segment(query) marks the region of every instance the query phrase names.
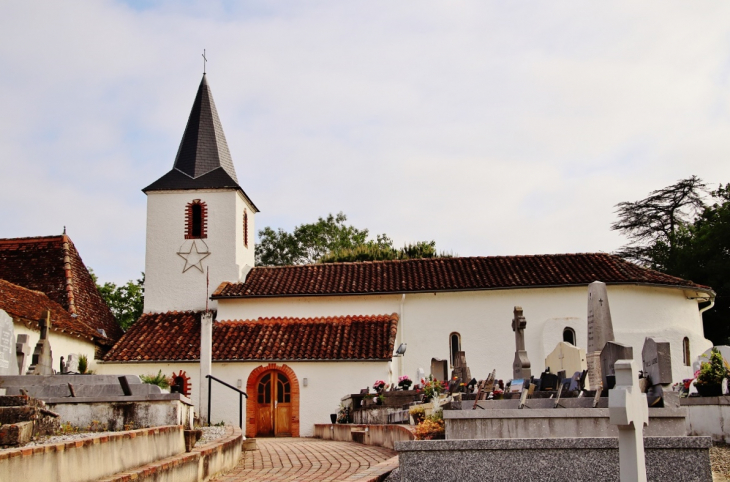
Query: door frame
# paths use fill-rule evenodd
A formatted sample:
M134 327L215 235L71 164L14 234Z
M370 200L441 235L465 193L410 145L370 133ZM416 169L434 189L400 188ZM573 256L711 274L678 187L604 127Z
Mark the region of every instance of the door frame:
M254 369L250 374L247 381L246 390L248 397L246 401L246 437L251 438L256 437L258 427L257 426L258 400L257 396L258 380L268 372L277 372L282 374L289 379L291 390L291 417L290 424L292 437L299 437L300 433L299 413L300 405L300 389L298 379L292 369L285 364L279 365L275 363L271 363L267 365L262 365Z

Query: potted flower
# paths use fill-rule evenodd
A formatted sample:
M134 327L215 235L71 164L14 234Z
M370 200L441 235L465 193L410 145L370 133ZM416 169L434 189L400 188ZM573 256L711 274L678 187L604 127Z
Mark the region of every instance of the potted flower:
M437 380L433 379L433 375L430 375L423 385L424 401L425 402L434 398L438 398L438 395L445 390L448 386L448 382L441 382Z
M414 421L414 425L420 424L425 418L425 410L423 406L419 405L418 406L414 406L409 409L409 412Z
M376 391L378 391L382 390L385 386L385 382L382 380L376 380L373 385L373 389Z
M712 348L709 363L705 362L702 363L700 369L696 375L696 379L694 383L700 396L706 397L722 395L722 380L727 377L728 372L723 362L722 356L716 348Z
M399 381L398 383L399 387L403 390L409 390L409 389L412 384L412 382L410 378L406 375L399 377Z
M382 394L380 394L376 399L376 404L379 405L383 405L383 404L385 400L385 396Z

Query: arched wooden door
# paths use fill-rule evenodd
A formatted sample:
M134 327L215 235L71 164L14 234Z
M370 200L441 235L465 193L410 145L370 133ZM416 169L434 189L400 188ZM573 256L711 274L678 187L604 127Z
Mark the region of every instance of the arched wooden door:
M268 371L261 376L257 384L257 436L292 436L291 422L292 418L291 395L291 383L285 374L277 371Z

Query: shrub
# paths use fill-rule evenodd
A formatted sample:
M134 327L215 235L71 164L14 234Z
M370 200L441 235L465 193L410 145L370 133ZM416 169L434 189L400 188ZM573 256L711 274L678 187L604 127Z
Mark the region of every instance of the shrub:
M145 383L156 385L163 389L169 389L170 385L168 378L162 374L160 369L157 375L141 375L140 379Z
M728 372L723 362L722 356L716 348L713 348L710 357L710 363L704 362L701 365L700 372L695 383L705 385L716 385L721 384L723 379L727 377Z
M86 374L88 366L88 361L87 356L83 354L79 356L78 368L78 372L82 374Z

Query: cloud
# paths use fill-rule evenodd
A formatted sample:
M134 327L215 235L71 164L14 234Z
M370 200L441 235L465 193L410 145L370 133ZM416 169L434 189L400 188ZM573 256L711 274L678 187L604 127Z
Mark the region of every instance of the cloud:
M649 192L695 173L710 183L730 182L729 106L730 50L726 4L690 5L675 2L590 5L574 2L523 5L494 2L311 2L295 4L272 2L8 2L0 7L0 62L6 74L0 80L0 220L0 238L59 233L65 224L85 259L104 280L125 281L144 269L145 196L139 191L171 168L200 77L202 48L207 49L209 78L241 184L261 210L256 225L289 228L330 212L344 211L355 225L391 235L397 243L434 238L439 248L465 255L613 251L624 241L609 228L616 202L639 199Z

